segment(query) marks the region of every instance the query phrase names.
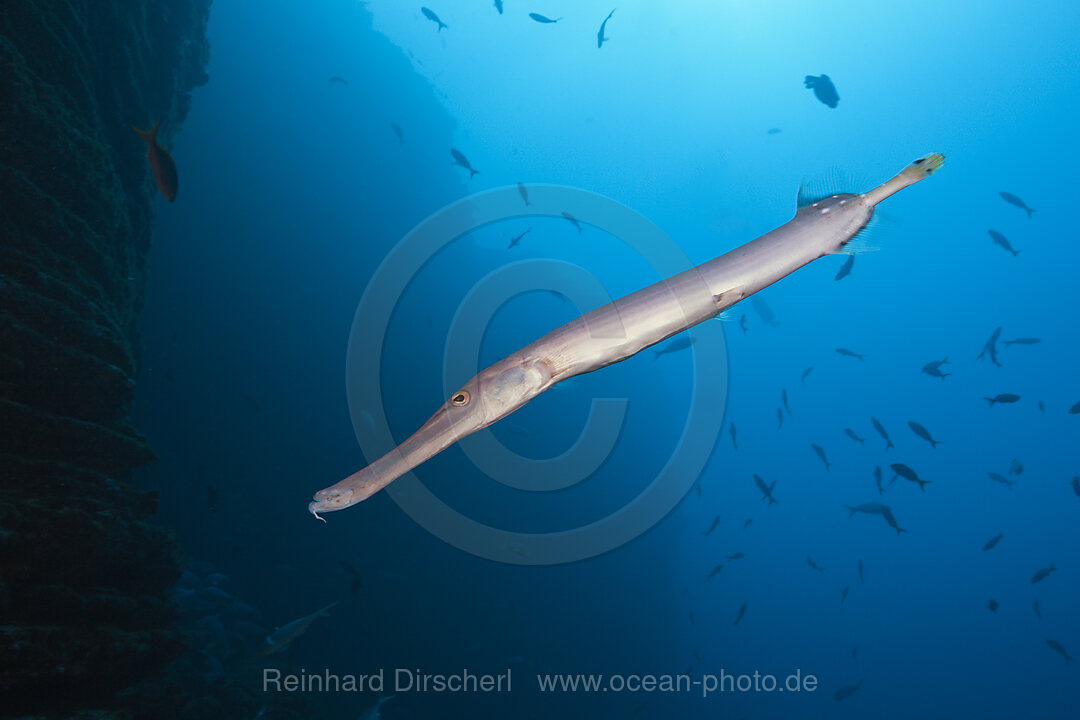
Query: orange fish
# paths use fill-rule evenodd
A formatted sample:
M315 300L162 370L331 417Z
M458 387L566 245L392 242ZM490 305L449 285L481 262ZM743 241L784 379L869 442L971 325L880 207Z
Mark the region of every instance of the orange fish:
M178 189L178 175L174 161L166 150L156 143L156 137L160 124L159 120L150 132L143 131L133 125L132 129L144 139L148 146L147 156L153 176L159 190L166 199L171 202L175 200Z

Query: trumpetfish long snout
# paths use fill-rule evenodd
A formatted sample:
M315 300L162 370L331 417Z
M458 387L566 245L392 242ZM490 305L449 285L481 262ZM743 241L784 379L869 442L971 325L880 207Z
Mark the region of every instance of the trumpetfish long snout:
M840 194L818 199L802 198L793 220L721 256L607 304L560 327L482 371L456 391L419 430L386 455L334 485L316 493L308 509L313 515L345 509L371 496L401 476L464 437L502 419L560 381L611 365L711 318L731 306L824 255L855 252L850 243L871 219L876 205L898 191L931 175L944 163L942 154L931 154L914 161L893 178L863 194Z

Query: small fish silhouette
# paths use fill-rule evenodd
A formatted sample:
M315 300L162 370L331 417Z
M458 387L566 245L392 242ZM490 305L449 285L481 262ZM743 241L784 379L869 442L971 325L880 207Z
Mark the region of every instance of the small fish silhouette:
M480 172L472 167L465 155L457 149L452 148L450 151L453 159L453 164L463 168L470 172L470 179Z
M1005 236L996 230L989 230L988 232L993 241L994 244L999 246L1011 253L1015 258L1020 252L1022 252L1013 248Z
M1002 191L998 194L1004 201L1017 207L1025 211L1030 219L1036 210L1028 207L1022 199L1011 193Z
M421 11L424 16L438 25L437 32L441 32L442 28L449 28L446 24L442 22L436 13L426 7L421 7Z
M807 89L812 89L816 98L824 104L831 108L837 108L839 97L835 87L828 75L823 74L819 76L807 75L804 80L804 84Z
M833 280L837 281L841 280L851 274L853 267L855 258L855 254L850 254L847 259L841 267Z
M607 23L611 18L615 11L614 8L608 15L602 23L597 34L597 48L602 48L603 43L609 39L604 35Z

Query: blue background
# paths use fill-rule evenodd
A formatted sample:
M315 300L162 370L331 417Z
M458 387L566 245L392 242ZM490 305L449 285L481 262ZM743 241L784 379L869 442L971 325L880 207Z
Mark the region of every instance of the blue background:
M185 554L227 574L229 594L257 608L267 631L336 600L341 603L272 665L351 673L410 666L432 672L516 670L513 694L403 694L382 709L386 717L757 717L1068 717L1076 702L1076 667L1049 650L1045 637L1080 653L1080 549L1074 539L1080 501L1067 484L1076 473L1078 328L1076 231L1066 220L1080 158L1071 131L1080 95L1080 13L1072 3L936 2L637 2L618 6L599 50L595 33L611 6L587 0L505 1L504 15L482 0L430 5L449 27L441 32L412 5L394 0L271 3L237 0L212 8L210 75L172 149L182 183L175 204L160 203L142 336L143 367L136 421L162 458L140 480L162 494L161 521L176 528ZM480 560L433 539L383 493L320 524L304 511L310 494L363 467L347 405L345 352L356 306L379 261L416 223L468 193L518 183L561 184L603 194L641 213L665 231L697 265L788 221L802 179L834 175L832 189L863 192L929 151L948 156L942 172L882 204L869 239L882 250L857 256L851 277L833 281L845 256L821 259L761 293L780 323L770 328L746 302L695 331L726 334L727 356L678 351L654 360L652 351L548 393L493 430L509 448L535 458L554 457L574 444L595 396L628 399L627 421L609 461L571 491L537 495L508 490L482 475L455 446L416 470L428 488L472 517L513 531L558 530L602 517L641 491L673 452L690 404L693 362L710 363L730 382L724 430L696 491L650 531L616 551L568 566L521 567ZM404 294L383 346L383 403L398 441L414 431L443 401L442 353L455 308L486 274L518 259L558 257L590 271L615 298L661 278L638 254L596 227L577 230L561 219L521 218L478 229L430 260ZM538 694L536 672L678 673L812 672L822 688L813 694ZM492 310L480 354L481 368L576 316L573 304L544 293L526 293ZM931 483L924 492L900 479L882 497L909 533L898 537L878 516L848 516L841 506L879 500L872 469L905 462ZM375 697L339 695L310 698L319 717L356 717ZM1002 368L975 357L999 324L1004 338L1040 337L1040 345L999 349ZM829 109L803 87L803 76L823 72L837 84L839 107ZM237 716L272 713L276 699L254 691ZM251 685L266 661L247 658L226 667ZM1014 457L1025 465L1011 490L988 479L987 472L1006 474ZM777 506L763 505L752 474L776 481ZM924 363L949 357L945 382L919 372ZM913 419L944 442L935 450L905 427ZM473 179L450 163L451 146L482 172ZM987 229L1000 230L1021 253L1015 258L990 241ZM997 195L1015 192L1037 211L1031 219ZM365 586L352 597L342 559L361 572ZM898 447L887 452L869 417L881 419ZM1021 402L988 408L983 396L1018 393ZM785 388L793 411L778 432L776 411ZM1052 563L1061 570L1035 586L1030 575ZM861 690L838 704L834 691L862 680ZM527 12L566 17L554 25L535 24ZM809 443L823 446L833 466L827 472ZM508 238L530 228L520 247L507 251ZM864 361L837 355L837 346L866 354ZM739 449L732 448L726 422L737 424ZM849 427L868 440L863 447L843 435ZM1005 539L988 553L981 546L999 532Z

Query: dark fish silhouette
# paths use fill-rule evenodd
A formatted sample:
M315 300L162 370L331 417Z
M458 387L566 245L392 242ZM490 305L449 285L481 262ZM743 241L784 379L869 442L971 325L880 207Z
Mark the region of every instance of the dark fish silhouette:
M531 232L531 227L519 235L512 238L511 239L508 245L508 249L514 248L519 245L524 236Z
M362 576L351 564L344 560L339 560L339 565L345 573L349 575L352 579L350 586L350 595L355 596L363 586Z
M1011 340L1006 340L1002 342L1006 347L1010 347L1012 345L1033 345L1041 343L1041 338L1025 337Z
M709 529L702 534L709 535L719 526L721 519L720 515L716 515Z
M864 564L862 558L858 559L857 567L860 584L864 584Z
M996 344L1000 336L1002 329L999 325L995 330L979 354L976 359L980 359L988 354L991 361L996 366L1001 367L1001 363L997 360L997 351Z
M1005 236L999 232L994 230L989 230L988 232L992 239L994 244L999 246L1009 252L1015 257L1021 252L1013 248Z
M849 697L861 688L863 680L861 680L854 685L844 686L837 690L834 695L834 700L838 702L842 701Z
M529 13L529 17L535 21L542 24L551 24L556 23L562 19L562 17L557 18L553 19L538 13Z
M560 214L566 219L576 228L579 234L583 232L583 228L579 221L571 214L568 212L564 211Z
M470 179L480 172L472 167L465 155L458 150L452 148L450 152L452 156L454 164L467 170L470 172Z
M762 499L767 499L770 506L779 502L773 497L772 493L776 485L777 481L775 479L771 485L769 485L758 475L754 473L753 478L756 485L763 495ZM752 518L747 520L744 525L744 529L752 522Z
M747 319L747 315L745 313L740 316L739 322L739 326L743 333L746 334L748 330L746 323Z
M834 280L838 281L850 275L854 264L855 258L855 254L850 254L835 276Z
M991 550L1003 539L1004 535L1003 533L995 536L988 540L984 545L982 549L985 552Z
M940 361L932 361L923 366L921 372L931 376L940 378L943 380L953 373L943 373L940 366L950 363L947 357Z
M443 28L449 27L444 23L443 23L436 13L426 7L421 7L422 14L428 19L438 24L438 29L436 30L440 33Z
M1049 567L1040 569L1034 573L1030 581L1031 584L1037 584L1046 578L1058 569L1052 564Z
M405 144L404 134L402 129L399 124L395 122L391 122L390 126L392 131L399 141L399 144Z
M723 568L723 564L718 564L711 570L706 579L709 580L720 572Z
M782 408L778 407L777 409L778 423L778 431L782 429L784 418L784 413Z
M786 389L782 389L781 396L783 407L790 416L791 412L788 401L788 397Z
M831 463L827 459L825 452L822 447L816 444L811 443L811 447L823 462L826 470L829 470Z
M517 182L517 188L519 193L523 200L525 205L528 206L530 205L527 188L522 182Z
M1008 393L1002 393L992 398L988 397L984 397L984 400L988 401L991 408L995 403L1007 404L1015 403L1021 399L1019 395Z
M988 475L993 481L1003 484L1010 488L1016 483L1008 479L998 473L993 472L989 472Z
M738 451L738 447L736 437L736 425L732 422L729 427L730 431L731 439L733 444L733 448Z
M898 535L908 531L899 526L889 506L881 503L872 502L862 504L858 506L852 506L844 505L843 507L849 511L849 518L854 516L857 512L870 515L879 515L883 517L888 525L897 531Z
M876 486L879 493L879 495L884 494L885 490L882 486L882 472L880 466L875 466L874 474Z
M742 559L746 556L741 552L737 552L729 556L728 559L729 561L734 560Z
M1023 473L1024 466L1022 462L1015 458L1014 458L1010 464L1009 475L1019 475Z
M803 372L801 376L801 384L805 386L805 381L812 372L814 368L813 366L806 368Z
M841 592L841 596L840 605L844 605L845 602L850 590L850 586L845 586Z
M812 556L808 555L807 558L808 564L813 570L821 572L825 572L825 569L817 565L815 561L813 560Z
M359 571L350 563L344 559L340 559L338 563L343 572L351 576L359 575Z
M923 492L926 484L931 484L931 481L926 481L919 478L915 471L908 466L898 463L890 465L895 474L893 480L897 477L902 477L911 482L917 483Z
M702 490L700 482L696 482L694 487L697 493L697 496L699 500L701 499L702 495Z
M938 441L934 439L926 428L920 424L912 421L908 421L908 424L912 431L919 437L925 440L931 444L932 448L936 448L936 445L942 443L942 441Z
M846 348L837 348L836 351L839 355L856 358L862 361L865 357L865 355L857 353Z
M778 327L780 323L776 320L771 308L765 300L758 294L753 294L750 299L751 305L764 322L771 327Z
M1064 658L1066 663L1072 662L1073 658L1069 655L1063 646L1058 642L1052 639L1046 638L1045 642L1052 650L1060 655Z
M991 612L996 614L998 609L999 609L999 605L995 599L991 599L988 604L988 608Z
M778 134L782 132L782 128L771 128L767 130L767 134L772 135Z
M1033 611L1041 621L1043 617L1041 610L1038 599L1033 602Z
M839 97L835 87L828 75L823 74L819 76L807 75L804 80L804 84L807 89L812 89L816 98L830 108L836 108L839 100Z
M503 14L503 0L494 0L494 6L500 15Z
M1070 484L1074 491L1074 495L1080 496L1080 477L1074 477L1070 483Z
M696 337L686 334L684 334L667 343L658 349L654 349L654 360L660 356L688 349L696 342Z
M256 652L261 656L266 656L287 650L295 640L306 632L306 631L318 618L327 616L330 610L336 603L332 603L322 609L293 621L279 628L264 638L260 647Z
M850 438L861 445L865 445L866 439L859 437L853 429L849 428L845 428L844 433Z
M328 79L328 82L333 83L338 83L347 86L348 84L347 80L339 76L333 76Z
M736 618L733 624L738 625L744 617L748 607L748 603L744 602L741 606L739 610Z
M895 447L890 438L887 432L883 426L876 418L872 417L871 420L876 431L885 439L887 444L885 449L886 451L890 448Z
M748 519L744 522L743 529L744 531L752 524L753 520L752 516L751 518L746 518ZM775 482L774 480L773 487L775 486ZM776 502L775 500L771 502Z
M141 130L133 125L132 128L148 145L147 157L156 186L164 197L170 202L174 201L178 192L178 175L175 163L167 151L157 143L156 138L160 124L159 120L149 132Z
M1068 412L1070 414L1080 414L1080 401L1079 401L1071 407Z
M1014 194L1003 191L999 192L999 196L1008 203L1013 205L1025 211L1030 219L1036 210L1028 207L1024 201Z
M613 9L601 24L597 36L597 45L598 49L602 47L603 43L609 39L604 35L607 22L609 21L616 9Z

